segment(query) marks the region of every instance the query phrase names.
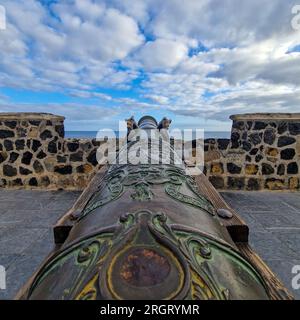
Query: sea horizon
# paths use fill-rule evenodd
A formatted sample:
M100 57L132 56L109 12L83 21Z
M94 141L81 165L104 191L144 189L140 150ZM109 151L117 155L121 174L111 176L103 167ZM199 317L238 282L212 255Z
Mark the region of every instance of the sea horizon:
M75 138L80 139L89 138L96 138L97 134L97 131L65 131L65 137L68 138ZM213 138L223 139L230 138L231 132L229 131L204 131L204 139ZM118 131L116 131L116 135L118 136Z

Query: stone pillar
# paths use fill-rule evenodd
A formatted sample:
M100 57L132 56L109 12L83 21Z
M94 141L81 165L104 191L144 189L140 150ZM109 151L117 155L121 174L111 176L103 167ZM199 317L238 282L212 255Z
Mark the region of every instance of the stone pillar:
M54 190L60 189L77 190L83 190L100 167L96 158L96 153L101 143L95 139L65 139L64 134L64 117L50 114L40 113L0 113L0 187L5 188L51 189Z
M259 113L255 114L250 114L234 115L229 118L233 119L231 138L231 152L238 151L242 154L242 158L245 162L241 163L227 162L227 168L232 179L235 174L239 174L245 177L245 189L253 190L258 189L280 190L285 189L299 189L300 142L300 113Z
M46 163L47 159L62 150L64 138L64 117L49 114L37 113L0 113L0 171L1 175L0 184L1 187L22 187L26 186L33 187L39 187L37 186L48 187L51 183L49 175L47 172Z

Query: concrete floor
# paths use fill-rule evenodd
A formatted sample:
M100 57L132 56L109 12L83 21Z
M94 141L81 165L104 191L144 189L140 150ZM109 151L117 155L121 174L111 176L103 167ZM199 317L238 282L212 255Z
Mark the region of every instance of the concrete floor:
M61 191L52 192L40 191L16 191L0 190L0 265L6 266L7 274L7 290L0 290L0 299L12 299L18 290L36 269L52 248L53 242L51 226L70 208L80 193ZM297 299L300 299L300 290L293 290L291 286L292 274L291 270L294 265L300 265L300 193L240 192L225 192L221 194L225 199L242 217L250 227L250 243L258 253L291 291Z

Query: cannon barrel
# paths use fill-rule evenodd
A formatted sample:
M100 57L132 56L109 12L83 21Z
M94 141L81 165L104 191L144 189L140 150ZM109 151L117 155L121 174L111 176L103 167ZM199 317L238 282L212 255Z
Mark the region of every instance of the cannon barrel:
M56 248L17 296L18 299L76 299L80 300L125 299L180 299L203 300L258 299L291 299L290 295L278 280L248 245L248 227L224 201L202 173L198 178L188 175L183 164L179 165L172 163L146 163L142 161L137 164L126 163L104 166L91 182L71 210L57 224L54 229ZM165 118L159 124L152 116L144 116L138 123L139 129L154 130L168 127L171 121ZM131 153L136 152L137 141L129 139L128 144L131 149L120 149L119 156L124 152ZM160 139L160 134L148 136L148 139ZM133 118L130 118L130 130L133 130Z
M156 129L158 124L157 123L156 119L151 116L145 116L141 118L138 123L139 128L144 129Z

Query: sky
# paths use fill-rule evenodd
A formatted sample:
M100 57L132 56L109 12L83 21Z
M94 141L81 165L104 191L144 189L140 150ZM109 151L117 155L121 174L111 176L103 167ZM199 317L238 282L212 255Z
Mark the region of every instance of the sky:
M145 114L153 115L158 118L166 116L173 120L173 126L177 128L197 128L209 131L225 131L231 128L230 115L249 112L300 112L300 7L295 7L300 0L163 0L112 0L108 1L78 0L48 1L26 0L0 0L0 4L5 8L6 28L0 28L0 112L48 112L65 116L66 130L83 130L92 131L105 128L117 129L119 121L134 115L136 119Z

